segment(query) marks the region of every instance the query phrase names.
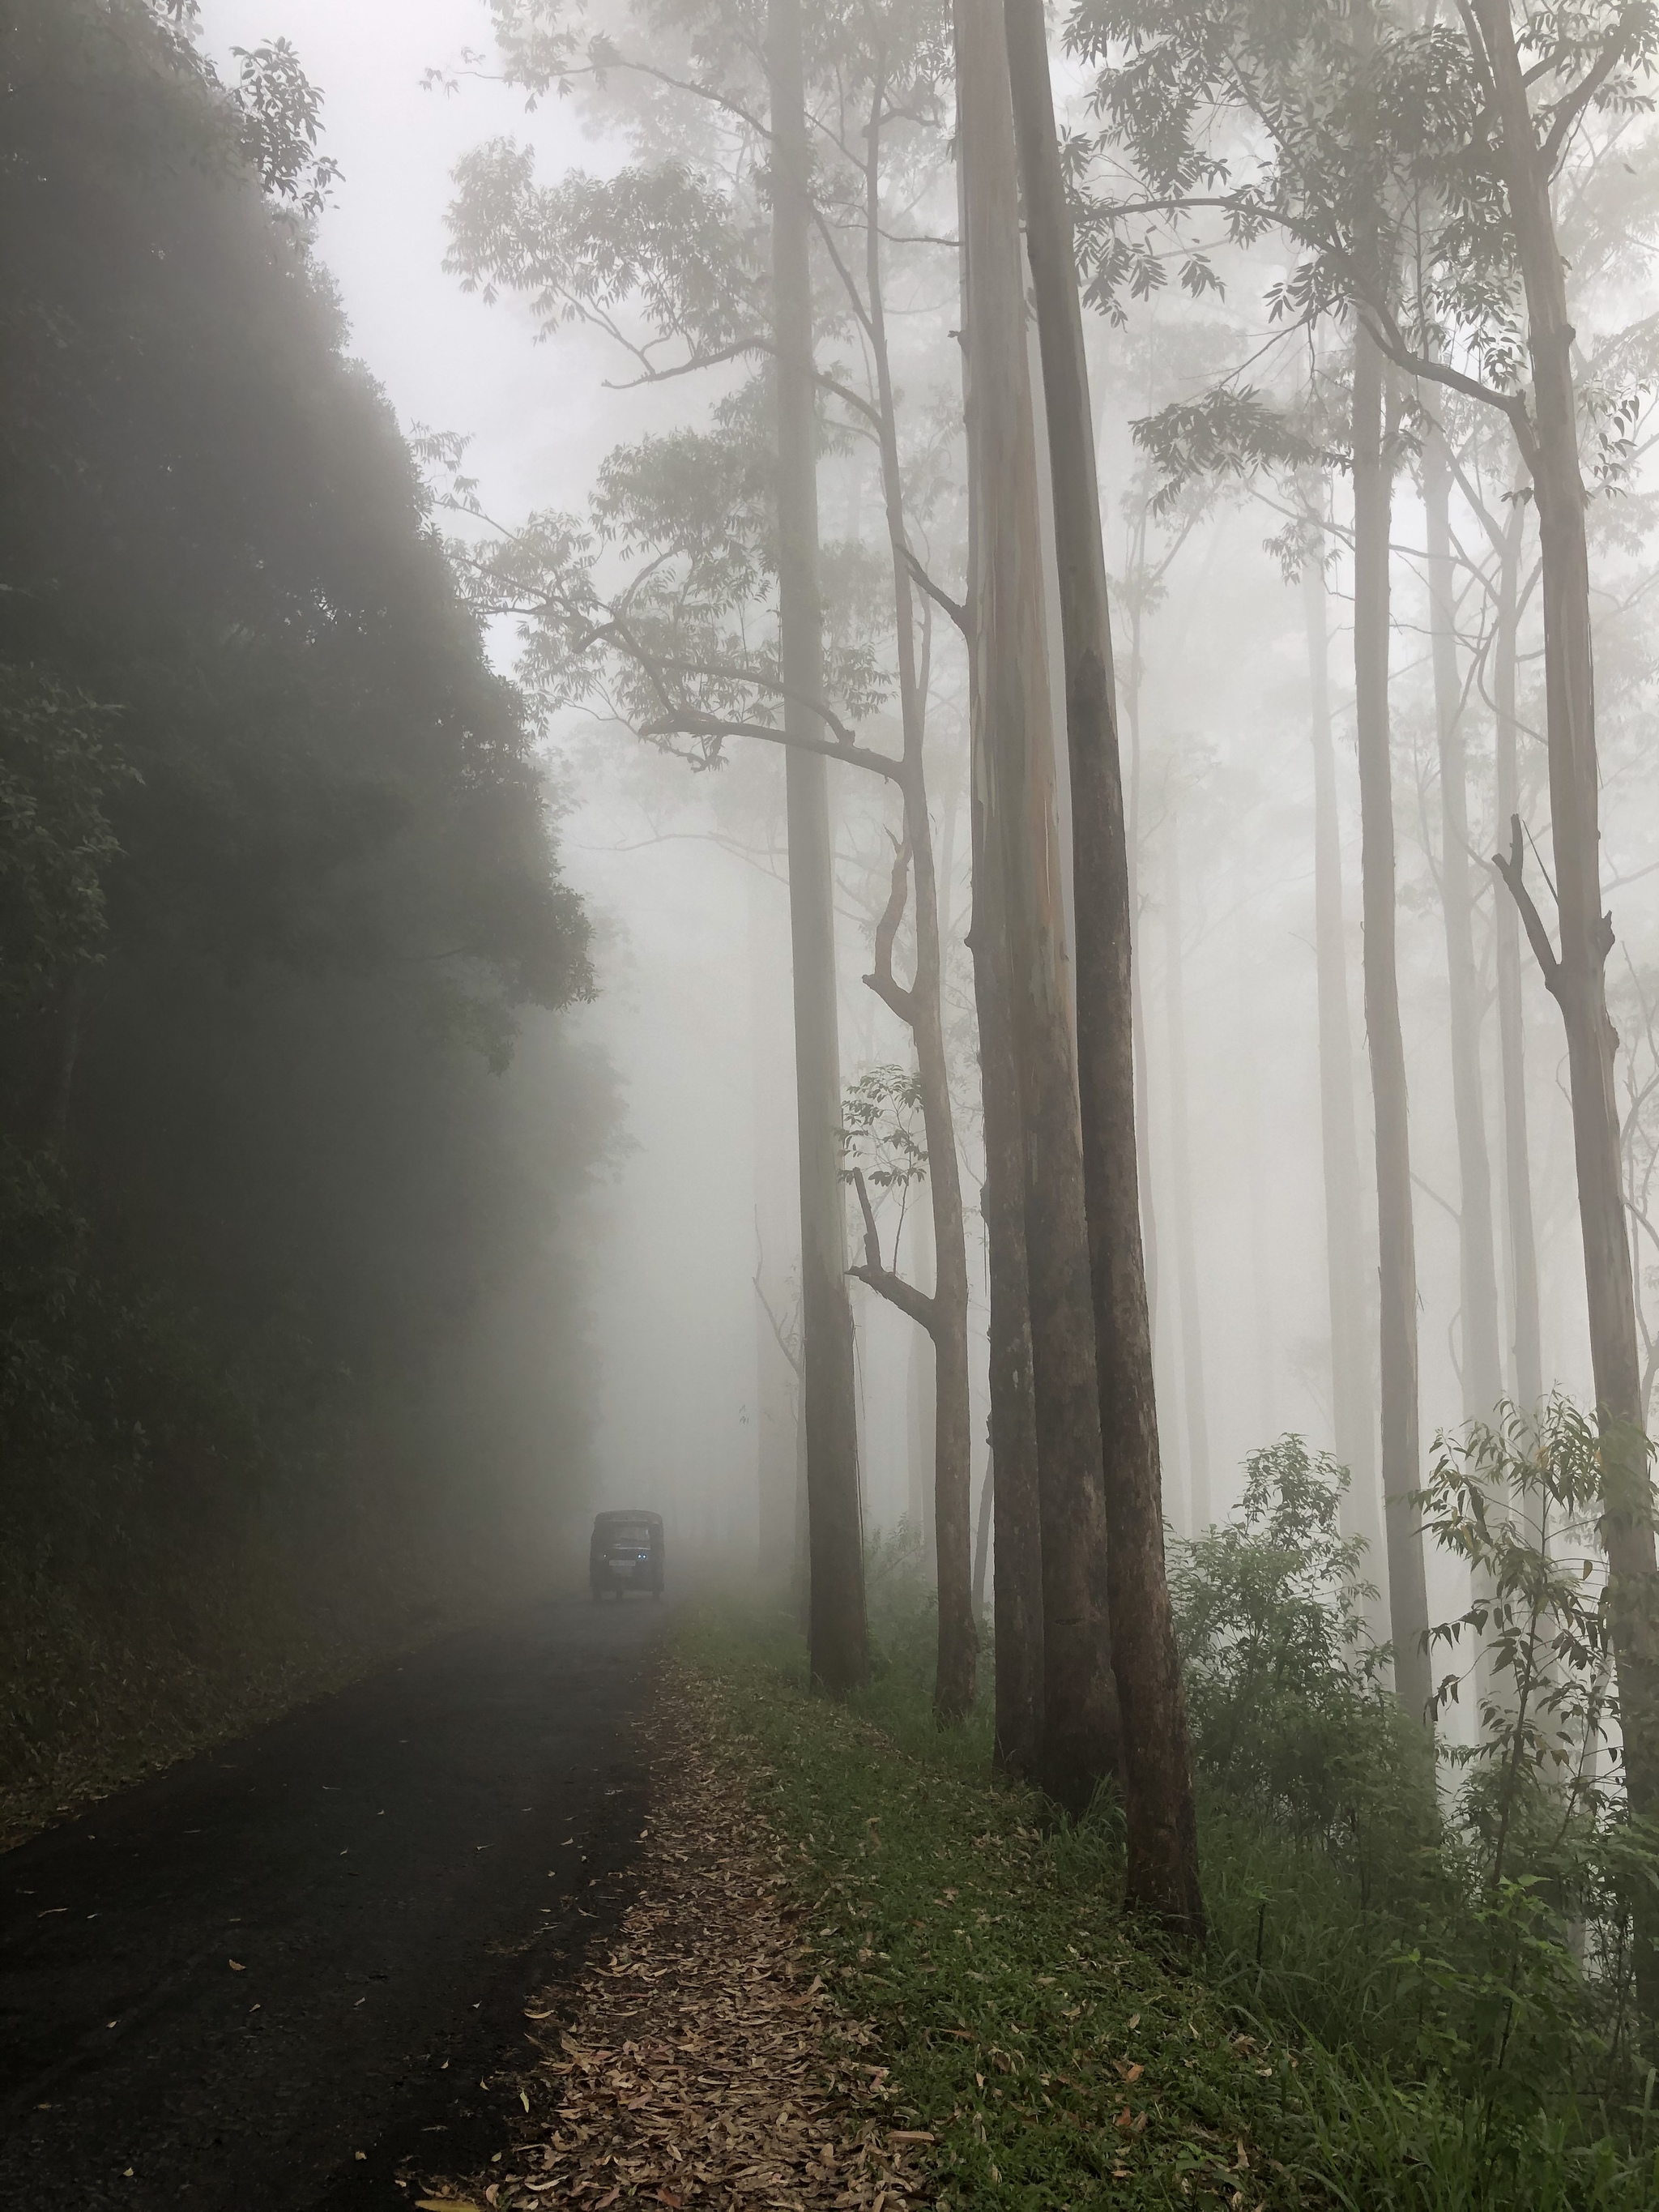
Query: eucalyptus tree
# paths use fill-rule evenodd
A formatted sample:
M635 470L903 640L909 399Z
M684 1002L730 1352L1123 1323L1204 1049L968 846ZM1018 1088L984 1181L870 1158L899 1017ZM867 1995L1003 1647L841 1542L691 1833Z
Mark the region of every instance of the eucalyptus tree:
M1346 907L1329 680L1329 623L1327 562L1329 532L1328 480L1322 470L1300 471L1298 489L1306 522L1286 550L1299 570L1308 659L1310 728L1313 771L1316 959L1321 1101L1322 1169L1325 1209L1334 1434L1338 1461L1350 1470L1351 1484L1344 1497L1351 1530L1378 1551L1374 1389L1368 1346L1358 1145L1347 974Z
M986 1101L988 1218L1011 1261L1023 1257L1028 1291L1042 1549L1043 1713L1040 1779L1058 1802L1079 1810L1119 1763L1119 1711L1110 1644L1101 1414L1082 1136L1065 949L1033 416L1025 335L1015 146L1007 53L999 0L956 0L958 167L964 271L963 364L970 495L969 643L974 664L975 946ZM994 1431L1000 1505L1007 1468L1002 1437ZM1008 1112L1010 1085L1018 1088L1018 1123Z
M1428 1623L1421 1533L1413 1500L1420 1475L1416 1270L1408 1113L1395 947L1395 842L1389 722L1389 545L1393 478L1401 454L1400 368L1382 336L1399 331L1405 240L1421 208L1420 169L1441 150L1449 104L1443 55L1433 33L1398 36L1369 3L1350 17L1313 0L1278 10L1246 0L1196 13L1174 3L1131 9L1123 0L1083 0L1072 25L1075 43L1098 66L1094 94L1108 146L1129 160L1139 196L1092 209L1091 258L1097 289L1154 285L1164 276L1146 225L1172 224L1188 246L1182 280L1195 294L1218 283L1210 248L1191 234L1199 210L1219 213L1229 244L1243 247L1275 228L1302 247L1304 258L1269 296L1275 318L1310 328L1328 314L1354 314L1347 451L1352 481L1356 722L1360 771L1365 1022L1372 1073L1378 1213L1382 1466L1396 1681L1408 1710L1426 1714L1431 1686L1425 1643ZM1185 434L1223 460L1262 447L1264 414L1253 391L1231 386L1188 414Z
M1100 94L1115 135L1136 151L1159 212L1217 209L1240 240L1276 226L1299 246L1304 258L1275 297L1283 313L1308 323L1334 310L1352 315L1367 400L1356 412L1355 488L1382 464L1370 432L1382 364L1492 409L1508 426L1539 513L1550 796L1559 950L1522 880L1523 835L1517 814L1497 866L1515 901L1565 1030L1595 1389L1606 1436L1607 1528L1630 1802L1638 1814L1659 1814L1659 1589L1613 1075L1616 1038L1607 1013L1605 970L1613 931L1602 902L1589 560L1572 320L1553 188L1590 114L1641 105L1659 47L1659 17L1646 0L1597 0L1566 9L1466 0L1457 21L1407 27L1362 16L1357 37L1322 6L1127 9L1111 0L1086 0L1075 24L1080 43L1104 60L1115 46L1127 59L1102 74ZM1241 179L1206 126L1218 113L1246 119L1269 147L1255 174ZM1659 1948L1644 1935L1643 1981L1654 2002ZM1395 224L1400 252L1379 252L1378 214ZM1118 231L1112 252L1125 267L1146 253ZM1349 98L1353 130L1326 129ZM1386 553L1385 538L1372 526L1371 569Z
M469 280L532 291L544 324L580 318L630 348L642 380L739 362L763 364L752 385L718 404L713 431L647 442L605 471L590 525L544 516L491 547L477 571L488 596L532 620L531 665L554 696L603 696L623 725L708 767L734 736L782 743L788 763L799 1056L801 1053L803 1221L818 1220L820 1258L841 1234L827 823L822 804L826 761L839 758L892 781L904 805L903 857L867 984L912 1031L927 1133L936 1269L931 1291L907 1282L866 1246L856 1273L924 1328L934 1348L934 1513L940 1598L937 1711L958 1720L974 1701L975 1632L970 1595L968 1282L963 1209L942 1015L939 890L924 761L929 601L918 624L911 530L884 303L889 149L928 134L939 48L929 9L872 17L857 8L815 15L805 49L794 0L778 0L763 21L735 8L647 14L640 27L692 27L678 73L661 43L630 59L613 40L578 51L562 18L502 0L496 15L520 27L507 51L512 74L529 85L638 75L716 112L732 136L714 161L642 160L602 184L579 175L538 191L526 155L498 145L464 164L453 258ZM877 710L890 687L877 673L881 594L858 547L838 549L839 569L859 581L850 631L832 607L826 651L817 564L817 461L826 438L875 445L886 512L902 748L896 757L856 743L848 720ZM828 1337L841 1382L828 1414L851 1413L850 1338L843 1334L845 1249L836 1246L832 1300L827 1264L805 1270L821 1293L806 1308L808 1444L829 1418L812 1410L811 1345ZM834 1554L845 1569L854 1548L854 1478L811 1488L814 1522L840 1528ZM813 335L834 323L864 340L868 377L819 358ZM915 975L901 982L892 957L914 875ZM762 201L770 199L770 266L758 248ZM835 1080L836 1110L806 1114ZM779 623L770 636L765 600L775 587ZM823 1678L853 1680L848 1654ZM830 1589L819 1543L814 1589ZM853 1619L850 1587L832 1617ZM851 1431L835 1456L850 1467Z
M817 158L813 211L818 234L869 366L863 392L842 375L825 377L832 402L876 448L889 552L905 805L903 835L867 984L910 1030L916 1052L933 1214L934 1285L927 1292L884 1266L866 1205L864 1279L925 1330L933 1351L933 1522L939 1617L935 1708L941 1720L960 1719L975 1700L977 1629L973 1601L967 1261L964 1214L945 1032L940 914L941 884L935 859L924 757L933 605L942 595L924 570L913 541L914 502L907 489L887 302L889 264L907 234L896 227L904 203L922 195L945 145L948 58L942 11L927 0L878 10L860 4L822 8L814 17L815 56L826 94L813 118ZM892 947L914 876L915 969L908 987L895 979ZM922 439L923 463L933 460L933 441Z

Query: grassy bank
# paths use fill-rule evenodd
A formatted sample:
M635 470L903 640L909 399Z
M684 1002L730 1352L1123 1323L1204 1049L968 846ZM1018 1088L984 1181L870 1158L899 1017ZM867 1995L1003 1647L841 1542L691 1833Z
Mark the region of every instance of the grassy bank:
M1335 1942L1343 1899L1315 1892L1297 1915L1296 1853L1219 1805L1206 1810L1206 1872L1218 1926L1205 1957L1181 1961L1120 1918L1121 1843L1110 1813L1077 1826L1052 1826L1030 1796L992 1784L984 1723L941 1739L928 1717L921 1629L896 1621L874 1687L846 1708L808 1693L801 1651L787 1624L722 1614L705 1618L690 1635L691 1654L720 1680L729 1723L763 1754L754 1787L769 1817L798 1846L801 1899L814 1948L850 2008L876 2022L900 2097L931 2135L941 2202L1030 2211L1103 2202L1127 2207L1342 2205L1387 2212L1565 2212L1579 2207L1626 2212L1659 2202L1659 2127L1649 2127L1640 2094L1618 2112L1539 2100L1525 2115L1460 2088L1451 2070L1343 2035L1342 2003L1365 2004L1352 1955L1334 1961L1322 2040L1306 2027L1321 1944ZM1431 1976L1416 1983L1425 2027Z

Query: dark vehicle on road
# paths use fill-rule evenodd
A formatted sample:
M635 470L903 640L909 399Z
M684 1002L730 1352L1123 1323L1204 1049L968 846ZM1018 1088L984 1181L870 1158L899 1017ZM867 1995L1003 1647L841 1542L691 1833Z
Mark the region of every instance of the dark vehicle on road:
M629 1589L648 1591L654 1598L663 1595L665 1548L663 1522L658 1514L635 1510L602 1511L596 1518L590 1547L590 1588L595 1601L610 1593L620 1598Z

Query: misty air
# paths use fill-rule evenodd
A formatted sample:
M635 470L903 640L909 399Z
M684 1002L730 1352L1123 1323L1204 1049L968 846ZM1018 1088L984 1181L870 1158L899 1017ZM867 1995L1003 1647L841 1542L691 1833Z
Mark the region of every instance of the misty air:
M0 21L0 2202L163 2212L1649 2212L1659 2199L1659 4L1638 0L14 0Z

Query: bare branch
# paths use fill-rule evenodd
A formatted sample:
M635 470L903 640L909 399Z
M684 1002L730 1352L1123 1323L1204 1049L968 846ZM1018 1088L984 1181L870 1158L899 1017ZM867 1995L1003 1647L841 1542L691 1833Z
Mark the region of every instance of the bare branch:
M628 391L671 380L757 353L770 353L775 349L771 339L762 334L750 334L724 347L702 353L695 353L684 362L661 369L647 364L644 374L621 383L604 379L603 388L617 391ZM628 349L638 353L639 349L631 347Z
M903 549L904 557L912 577L918 587L945 613L967 641L971 641L970 615L965 604L953 599L932 578L907 544Z
M916 1022L914 991L898 984L893 974L892 957L895 939L906 908L911 848L908 830L896 842L889 899L876 927L874 948L875 971L862 979L895 1014L914 1030Z
M789 734L781 728L744 721L726 720L691 710L676 708L659 721L640 726L635 734L649 742L678 735L710 738L747 737L842 761L883 776L902 787L905 778L902 762L861 745Z
M936 1298L917 1290L882 1263L878 1229L861 1169L854 1169L853 1181L864 1220L866 1259L863 1265L849 1267L848 1274L865 1283L933 1336L941 1324Z
M1547 989L1560 1000L1563 974L1544 922L1523 880L1524 836L1520 816L1511 817L1511 848L1508 856L1495 853L1491 863L1507 886L1517 907Z

